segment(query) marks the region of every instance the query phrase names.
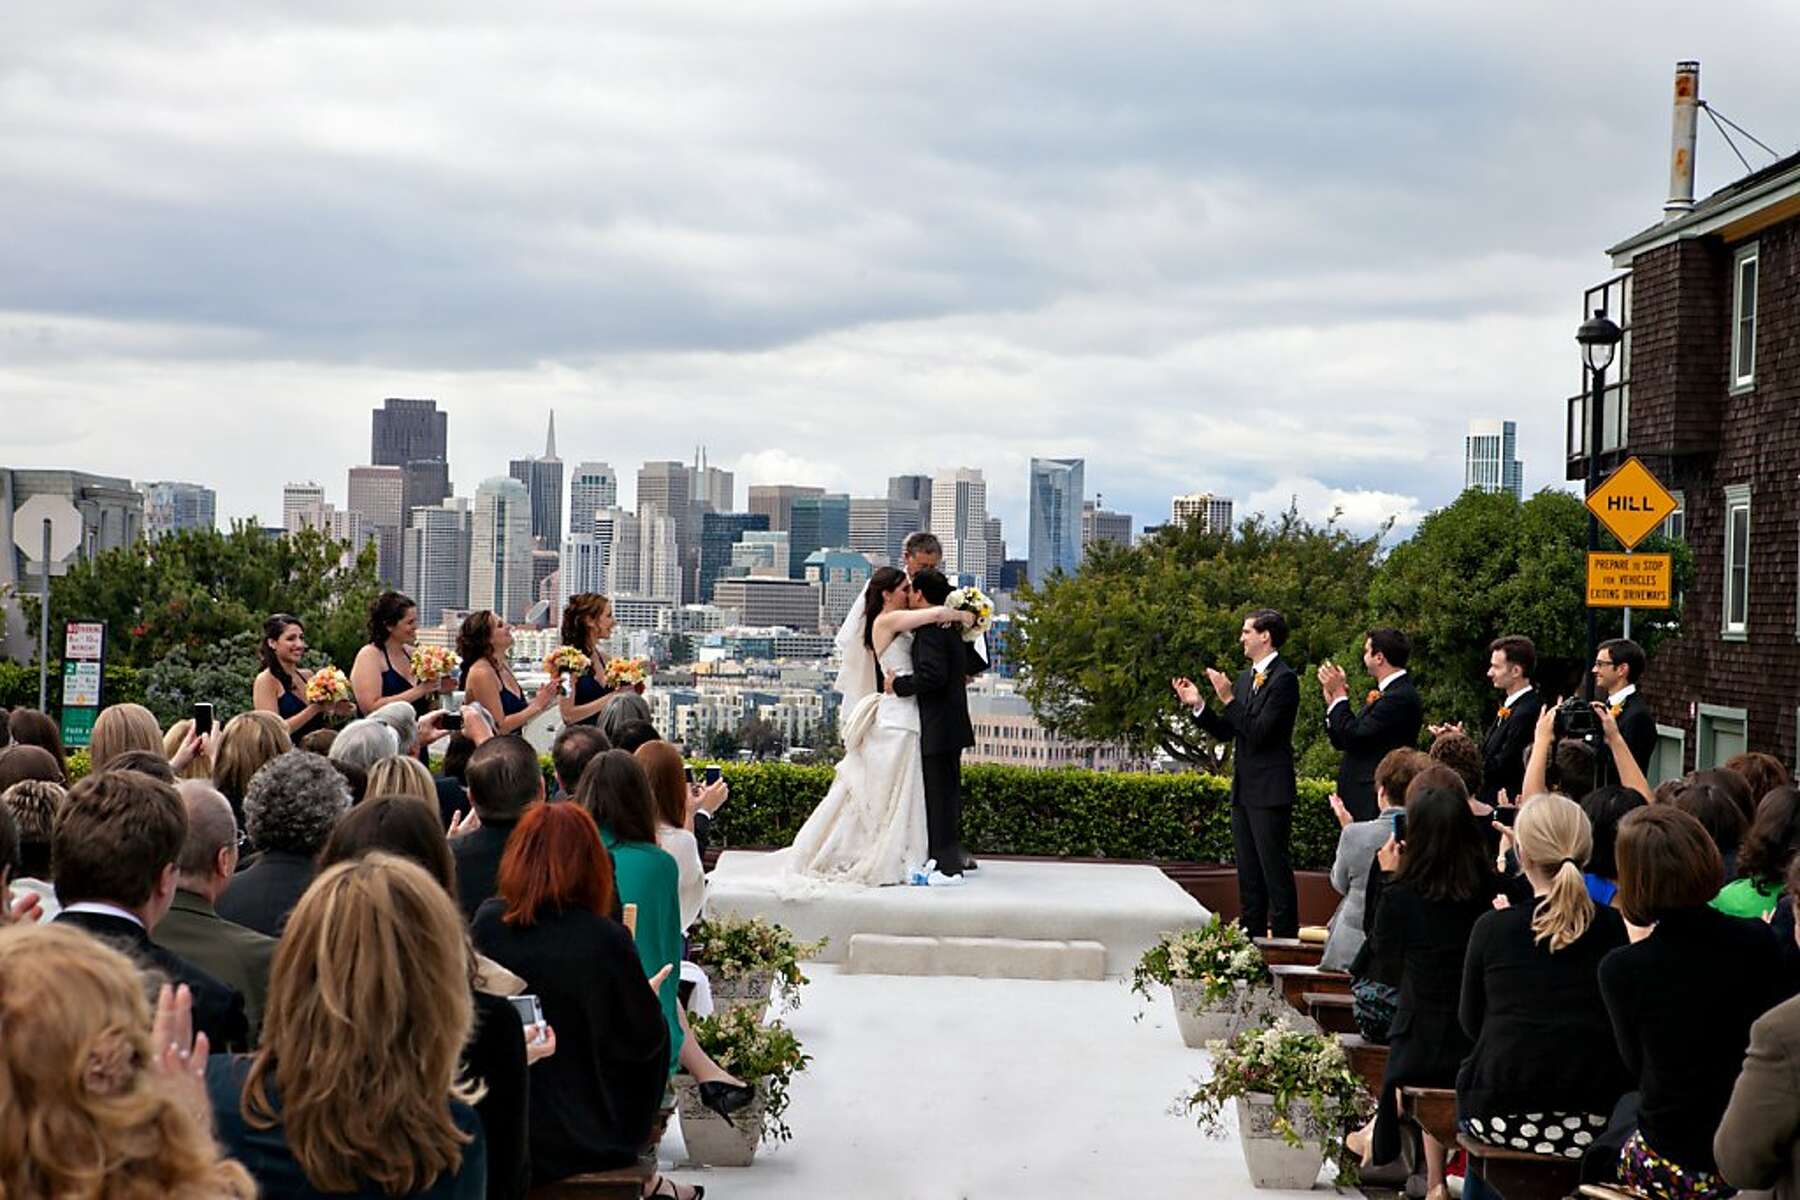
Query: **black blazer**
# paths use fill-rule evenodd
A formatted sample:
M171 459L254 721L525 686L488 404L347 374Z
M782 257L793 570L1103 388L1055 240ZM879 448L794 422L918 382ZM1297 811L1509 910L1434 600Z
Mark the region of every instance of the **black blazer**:
M141 967L163 974L171 984L187 983L191 992L194 1032L207 1034L213 1052L239 1051L249 1049L248 1025L242 993L167 949L155 944L142 926L127 918L95 912L69 912L65 910L55 920L82 929L118 948Z
M1655 716L1640 689L1628 697L1616 719L1620 732L1640 770L1648 772L1650 759L1655 750L1658 738Z
M1234 764L1231 794L1234 802L1249 808L1291 807L1295 801L1296 789L1292 736L1299 705L1299 679L1293 668L1278 656L1269 665L1262 688L1254 688L1254 670L1246 667L1234 685L1232 702L1216 713L1203 705L1193 712L1204 731L1217 739L1233 741Z
M970 643L964 640L960 627L926 626L914 631L912 654L914 674L896 677L893 692L901 696L917 695L921 727L920 748L922 755L955 754L975 743L972 724L969 717L966 684L967 677L988 669Z
M317 874L313 858L285 851L266 850L260 853L255 862L235 875L215 905L218 915L229 921L272 937L279 937L291 911Z
M1495 804L1499 792L1504 789L1513 803L1520 801L1527 756L1535 735L1535 725L1542 708L1542 702L1535 689L1529 691L1514 704L1507 719L1496 721L1482 742L1483 772L1480 799L1490 805Z
M1326 715L1327 732L1332 746L1343 753L1338 776L1338 795L1356 820L1371 820L1377 813L1374 783L1375 768L1387 753L1401 747L1416 747L1419 731L1423 723L1423 704L1409 673L1392 681L1378 699L1356 710L1353 701L1333 705Z
M455 862L458 900L466 920L471 920L483 902L497 895L497 874L507 841L518 823L516 819L484 821L480 829L450 842Z

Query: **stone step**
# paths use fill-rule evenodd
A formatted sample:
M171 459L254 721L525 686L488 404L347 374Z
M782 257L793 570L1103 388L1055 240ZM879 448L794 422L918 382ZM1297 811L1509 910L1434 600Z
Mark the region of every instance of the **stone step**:
M949 936L917 936L859 933L851 936L843 968L848 973L917 976L965 976L987 978L1103 981L1107 972L1107 948L1098 941Z

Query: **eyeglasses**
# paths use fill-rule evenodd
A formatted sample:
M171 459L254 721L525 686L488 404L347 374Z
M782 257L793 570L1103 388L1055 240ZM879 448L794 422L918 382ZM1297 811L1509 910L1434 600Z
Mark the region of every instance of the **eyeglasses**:
M1617 665L1608 659L1595 659L1593 665L1595 667L1612 667Z

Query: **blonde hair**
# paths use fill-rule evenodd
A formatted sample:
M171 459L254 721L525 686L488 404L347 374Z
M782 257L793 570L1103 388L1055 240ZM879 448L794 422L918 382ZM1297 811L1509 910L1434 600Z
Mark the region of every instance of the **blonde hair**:
M1549 882L1549 891L1535 903L1531 925L1535 941L1547 942L1552 953L1562 950L1580 938L1589 928L1596 908L1586 886L1583 869L1592 852L1592 830L1588 817L1577 803L1558 794L1541 794L1526 799L1514 825L1514 838L1521 865L1535 867Z
M292 750L292 742L285 722L276 714L260 710L250 710L237 714L226 723L213 750L212 783L236 806L241 806L251 779L267 762Z
M150 710L139 704L123 702L100 710L91 732L90 751L90 770L103 770L109 760L130 750L144 750L159 754L163 753L163 738L161 729Z
M82 1197L86 1200L213 1200L254 1197L257 1191L246 1169L223 1156L207 1122L194 1116L154 1066L150 1011L137 970L123 954L88 934L61 924L0 927L0 1111L9 1115L0 1124L0 1194L9 1197Z
M364 795L371 797L389 794L403 795L425 801L435 809L438 803L435 781L430 769L416 758L402 755L394 755L378 760L369 771Z
M173 724L162 736L162 754L172 761L194 729L193 718L185 718ZM178 780L193 779L208 780L211 776L212 765L210 754L204 751L198 754L176 773Z
M481 1090L458 1082L459 1062L473 1022L470 953L461 916L444 888L420 867L393 854L373 853L326 868L294 908L273 959L261 1035L242 1095L243 1116L254 1129L282 1126L287 1146L313 1186L322 1191L348 1191L369 1183L391 1195L422 1191L462 1165L464 1145L472 1139L455 1124L449 1102L478 1100ZM271 1079L280 1098L279 1110L269 1096Z

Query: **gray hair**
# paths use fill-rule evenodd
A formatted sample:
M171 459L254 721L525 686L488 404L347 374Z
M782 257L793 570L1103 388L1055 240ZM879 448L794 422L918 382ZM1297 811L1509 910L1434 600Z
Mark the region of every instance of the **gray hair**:
M397 733L390 724L370 717L353 721L344 727L333 741L329 754L331 761L344 763L367 773L378 760L399 754L401 747Z
M187 779L176 785L187 813L188 822L187 833L177 860L177 871L183 874L210 879L214 871L219 850L236 845L238 837L236 821L227 797L207 780Z
M651 721L651 713L648 703L637 692L628 692L613 699L602 712L600 726L602 731L615 746L620 742L618 731L625 725L634 721Z
M320 849L337 821L351 806L352 798L348 784L326 758L308 752L294 751L271 760L252 779L243 803L247 831L260 849L292 852L312 856Z
M379 706L369 714L369 719L386 725L394 731L399 743L399 752L404 752L412 746L417 736L418 716L411 704L400 701L393 701Z

